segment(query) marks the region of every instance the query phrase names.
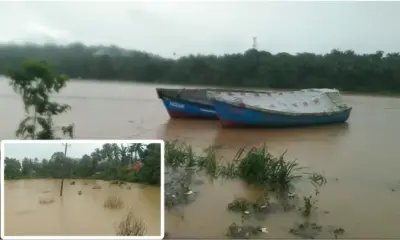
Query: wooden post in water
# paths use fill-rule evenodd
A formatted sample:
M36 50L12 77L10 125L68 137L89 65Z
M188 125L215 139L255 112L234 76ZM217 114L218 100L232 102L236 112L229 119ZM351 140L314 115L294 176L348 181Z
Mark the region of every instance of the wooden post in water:
M60 196L62 196L63 192L64 176L64 164L66 163L67 157L67 152L68 148L70 145L71 144L64 143L63 145L65 146L64 159L64 163L62 167L63 167L62 172L63 175L62 176L60 191Z

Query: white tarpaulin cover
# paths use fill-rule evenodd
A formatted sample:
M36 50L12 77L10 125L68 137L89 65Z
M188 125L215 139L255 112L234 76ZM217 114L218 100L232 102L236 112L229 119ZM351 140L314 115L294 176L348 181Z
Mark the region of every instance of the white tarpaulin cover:
M207 96L211 99L231 104L261 111L266 111L293 114L315 114L339 112L349 108L343 101L339 91L335 89L303 89L303 90L283 92L276 91L255 93L253 92L224 92L208 91Z

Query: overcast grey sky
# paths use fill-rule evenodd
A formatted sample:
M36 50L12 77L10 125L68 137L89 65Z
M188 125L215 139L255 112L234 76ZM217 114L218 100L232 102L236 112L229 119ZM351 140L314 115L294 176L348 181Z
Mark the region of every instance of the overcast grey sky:
M374 52L378 50L393 52L400 52L400 32L397 27L400 22L400 2L252 2L245 1L237 2L146 2L114 2L99 3L87 2L13 2L0 2L0 41L30 41L40 43L51 41L61 43L80 41L87 44L114 44L127 48L148 51L170 57L175 51L178 56L193 53L214 53L219 54L235 52L242 52L251 47L253 36L258 36L258 48L274 52L302 52L307 51L321 53L328 52L333 48L352 49L358 52Z
M59 143L45 143L47 144L39 143L41 144L33 143L5 143L4 146L4 153L5 157L15 158L21 160L25 157L38 158L41 160L44 158L49 159L53 153L59 151L64 152L65 148L66 147ZM100 143L72 143L68 149L67 156L74 158L80 158L85 154L89 154L97 148L101 148L101 147L105 142Z

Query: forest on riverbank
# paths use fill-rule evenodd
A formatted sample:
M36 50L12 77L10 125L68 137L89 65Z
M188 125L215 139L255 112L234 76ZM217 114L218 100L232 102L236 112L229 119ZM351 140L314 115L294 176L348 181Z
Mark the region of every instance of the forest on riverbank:
M273 54L262 50L249 49L243 53L227 54L222 56L210 55L197 55L183 56L177 59L164 58L150 53L124 49L114 46L107 47L101 46L88 46L78 43L74 43L66 46L29 44L25 45L5 44L0 45L0 74L5 74L6 68L19 68L26 59L46 60L57 73L64 73L73 78L108 80L113 79L117 80L138 81L149 83L191 84L202 85L277 88L281 89L306 88L337 88L344 91L361 92L394 93L400 93L400 53L386 53L379 51L369 54L358 54L351 50L344 51L334 50L327 54L301 53L293 55L286 53Z
M160 185L161 167L161 148L160 144L150 144L146 145L140 144L104 144L101 149L96 149L92 152L84 155L80 158L75 158L65 157L64 152L55 152L50 159L44 159L40 160L32 156L28 156L23 159L18 159L5 157L4 164L5 164L4 175L5 179L26 179L49 178L56 179L60 178L81 179L118 180L123 181L145 183L149 184Z

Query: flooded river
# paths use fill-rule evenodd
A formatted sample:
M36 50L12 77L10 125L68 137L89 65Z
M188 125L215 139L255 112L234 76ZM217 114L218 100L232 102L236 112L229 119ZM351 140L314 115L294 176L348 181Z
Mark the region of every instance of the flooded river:
M74 122L76 127L76 138L136 138L173 140L177 139L185 141L199 149L214 144L221 147L219 154L227 158L234 155L238 148L259 145L265 142L272 153L279 154L288 149L287 158L298 158L301 164L317 171L322 171L328 179L328 184L322 189L318 201L320 214L318 218L319 224L340 226L345 229L347 238L400 238L400 231L398 227L400 220L400 131L400 98L357 96L345 96L345 100L354 108L348 124L294 129L222 129L217 121L179 120L170 121L162 104L157 98L154 90L155 86L138 84L72 81L56 100L71 104L72 112L56 120L59 124ZM236 214L226 211L226 206L235 195L252 199L256 198L260 193L242 183L231 181L216 181L212 183L206 182L200 186L197 200L179 213L166 213L166 231L173 237L211 237L218 238L224 235L228 226L234 221L240 224L240 217ZM0 129L0 139L13 138L15 129L23 116L23 109L21 101L4 82L0 82L0 110L3 114ZM269 237L292 237L287 231L298 218L295 213L275 214L260 224L268 227Z
M160 236L160 225L160 189L156 187L151 187L138 184L129 184L130 188L111 185L107 182L92 180L75 180L76 185L70 185L71 180L65 180L63 196L59 196L61 180L6 180L5 185L5 235L10 236L69 236L115 236L118 225L128 211L132 210L137 218L143 220L147 226L146 236ZM111 196L120 198L123 202L123 209L104 209L103 204ZM93 186L100 186L102 189L92 189ZM80 196L77 191L83 191Z

